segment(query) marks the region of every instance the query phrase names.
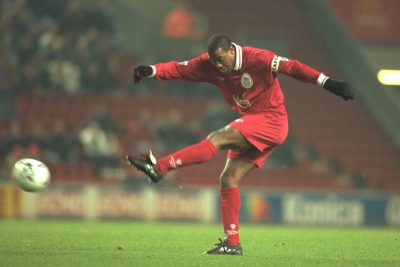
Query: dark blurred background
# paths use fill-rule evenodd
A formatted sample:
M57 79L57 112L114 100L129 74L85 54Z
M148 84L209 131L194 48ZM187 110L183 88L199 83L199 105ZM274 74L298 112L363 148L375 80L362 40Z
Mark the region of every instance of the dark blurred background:
M400 19L396 12L400 9L400 2L395 0L339 0L319 1L305 0L193 1L73 0L0 0L0 182L5 185L10 184L9 169L18 158L31 157L44 161L50 168L54 185L120 184L135 185L144 183L141 174L127 167L123 159L125 154L138 154L151 148L156 155L160 156L201 140L211 131L218 129L237 117L212 85L156 81L147 81L135 86L130 79L133 66L173 60L182 61L196 56L206 51L205 44L209 35L216 32L226 33L238 44L270 49L280 55L297 59L323 72L329 76L348 81L354 89L356 101L346 102L315 86L302 83L284 76L280 77L289 113L290 133L285 143L276 150L263 168L254 172L242 182L244 187L273 190L308 190L350 192L369 191L398 192L400 188L400 99L398 86L385 86L377 81L377 72L381 69L400 69ZM215 160L171 173L161 185L187 187L218 186L219 174L224 165L225 152L219 152Z

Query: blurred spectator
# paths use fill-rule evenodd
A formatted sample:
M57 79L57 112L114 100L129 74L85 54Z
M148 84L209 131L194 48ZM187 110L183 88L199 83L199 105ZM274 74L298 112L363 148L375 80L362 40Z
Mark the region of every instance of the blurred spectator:
M116 135L110 132L107 132L101 129L100 125L95 121L89 121L88 125L84 128L83 128L79 134L79 137L84 149L85 154L90 161L95 165L96 174L100 175L103 170L107 168L115 168L119 166L120 148L118 139Z
M169 12L165 18L164 24L162 26L162 33L163 37L168 38L176 38L180 39L187 38L191 38L194 33L193 17L191 13L188 8L183 1L181 1Z
M164 38L175 39L202 39L205 34L205 30L206 26L200 14L193 9L185 0L177 0L175 6L166 16L163 23L161 32Z
M83 146L83 147L85 154L89 156L89 157L93 157L98 155L102 152L100 152L106 141L106 135L105 131L102 130L98 122L94 121L89 121L88 125L82 129L80 133L79 134L79 138Z
M192 51L198 49L198 43L203 41L206 31L206 21L200 13L196 12L186 0L175 0L175 6L167 13L161 26L161 35L164 40L163 51L161 51L161 57L169 57L161 60L168 60L171 58L177 59L181 58L186 60L199 51Z
M47 72L49 76L50 86L57 89L62 89L67 92L74 93L78 92L81 88L81 71L80 67L71 60L66 59L64 60L54 60L50 61L47 65Z

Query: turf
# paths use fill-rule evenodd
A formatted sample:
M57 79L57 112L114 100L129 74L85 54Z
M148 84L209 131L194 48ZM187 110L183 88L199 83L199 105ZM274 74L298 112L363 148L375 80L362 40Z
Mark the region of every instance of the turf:
M400 266L400 231L396 229L360 228L349 229L339 228L313 228L254 225L241 225L241 239L245 256L223 256L203 255L202 252L212 247L221 233L220 225L172 223L105 222L59 221L0 221L0 266L211 266L353 266Z

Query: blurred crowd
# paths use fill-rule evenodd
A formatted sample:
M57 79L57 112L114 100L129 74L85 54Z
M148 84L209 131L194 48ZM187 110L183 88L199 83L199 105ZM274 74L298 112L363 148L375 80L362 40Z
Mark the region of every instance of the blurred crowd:
M0 75L7 87L13 90L63 90L71 93L82 91L114 90L120 86L121 80L119 70L121 62L115 41L112 8L110 1L102 0L81 1L77 0L2 0L0 4L0 25L1 31L0 48Z

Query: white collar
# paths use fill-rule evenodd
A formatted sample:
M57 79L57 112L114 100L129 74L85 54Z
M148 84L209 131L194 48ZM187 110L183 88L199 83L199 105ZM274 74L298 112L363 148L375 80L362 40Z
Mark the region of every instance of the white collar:
M235 50L235 63L234 70L236 70L236 71L240 69L241 69L242 65L242 50L241 46L238 45L232 42L233 46L234 44Z

